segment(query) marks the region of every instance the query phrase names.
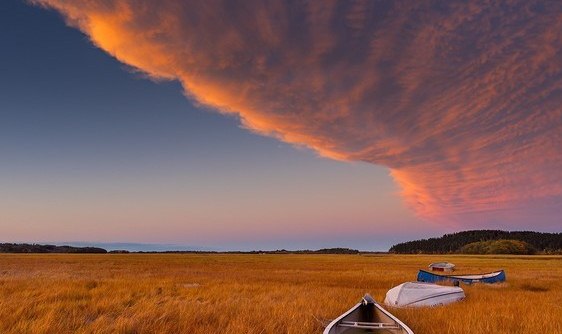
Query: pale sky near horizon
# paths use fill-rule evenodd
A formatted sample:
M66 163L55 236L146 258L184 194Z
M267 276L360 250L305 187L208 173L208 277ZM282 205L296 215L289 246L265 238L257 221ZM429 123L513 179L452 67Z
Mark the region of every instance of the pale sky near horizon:
M197 41L191 30L215 39L217 32L202 23L210 17L194 17L174 7L180 3L168 0L155 8L142 8L170 24L146 18L139 8L127 7L128 1L116 1L124 7L96 7L102 0L80 7L56 0L40 0L61 13L13 0L0 3L0 95L0 242L123 242L184 245L215 249L256 249L344 247L383 251L396 242L474 228L560 232L561 194L561 98L560 38L545 27L554 14L540 8L527 15L491 14L473 9L472 14L456 8L384 8L335 8L331 8L332 25L339 16L349 20L338 33L358 41L343 46L322 31L313 31L300 38L292 29L307 29L299 14L287 14L284 8L259 8L255 25L272 30L265 36L251 36L253 15L248 19L249 8L229 9L229 38L211 43ZM433 59L440 58L423 48L424 43L450 48L450 58L422 65L392 55L401 50ZM505 20L520 26L521 39L534 42L511 41L511 26L498 23L490 40L473 39L476 22L487 23ZM405 35L368 40L384 52L374 60L364 60L367 31L374 36L396 23ZM290 34L272 29L271 12L287 18ZM489 102L495 99L514 100L519 94L526 97L525 107ZM467 23L459 27L437 15L445 10ZM452 66L465 67L454 79L440 72ZM310 20L321 20L314 26L321 30L324 16L309 8ZM514 73L509 70L529 61L536 69ZM424 21L433 15L438 27L447 27L447 33L438 32ZM250 38L256 47L249 55L238 49ZM468 43L482 43L482 51L467 50L457 54ZM410 12L413 27L402 27L403 11ZM222 13L225 9L218 3L199 11ZM533 49L519 59L509 59L505 54ZM339 47L353 49L353 58L342 58ZM303 57L298 49L310 43L314 48ZM236 23L249 22L240 35L236 35ZM315 55L331 48L335 50L328 58ZM506 43L493 52L484 51L502 41ZM188 51L181 51L181 41L192 43ZM496 96L482 82L492 83ZM255 68L245 59L255 56ZM502 56L504 68L493 59ZM327 76L339 84L326 83ZM508 78L513 84L500 84Z

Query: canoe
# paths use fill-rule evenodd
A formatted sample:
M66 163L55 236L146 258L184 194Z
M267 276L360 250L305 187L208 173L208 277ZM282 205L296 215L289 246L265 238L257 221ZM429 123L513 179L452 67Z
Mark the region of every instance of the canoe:
M500 270L488 273L478 274L456 275L442 275L433 273L423 270L419 270L417 278L417 281L422 282L427 282L434 283L442 281L458 282L462 282L466 284L479 283L497 283L506 281L506 276L504 270Z
M351 334L374 333L397 334L413 334L413 331L397 318L383 308L367 293L361 301L339 317L331 322L324 331L323 334Z
M415 282L406 282L394 287L387 292L384 302L387 305L395 307L428 307L439 306L448 304L463 300L465 296L463 289L456 286L444 286L431 283Z
M427 267L433 271L454 271L455 265L451 263L445 262L439 262L435 263L432 263Z

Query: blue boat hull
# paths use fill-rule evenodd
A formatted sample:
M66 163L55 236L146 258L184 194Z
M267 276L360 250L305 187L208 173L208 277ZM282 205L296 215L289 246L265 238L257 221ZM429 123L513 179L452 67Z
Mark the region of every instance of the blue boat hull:
M461 282L466 284L479 283L497 283L504 282L506 278L505 272L502 270L498 271L496 275L490 276L489 277L490 273L485 274L467 275L440 275L429 272L424 270L420 270L417 277L417 281L422 282L436 283L445 281L450 282Z

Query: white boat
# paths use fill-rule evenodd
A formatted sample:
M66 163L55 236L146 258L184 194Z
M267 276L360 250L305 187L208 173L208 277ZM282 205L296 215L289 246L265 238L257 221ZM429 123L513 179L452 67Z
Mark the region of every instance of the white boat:
M412 330L402 322L382 307L367 293L361 301L339 317L331 322L324 331L323 334L351 334L374 333L397 334L414 334Z
M453 303L464 299L465 295L463 289L457 286L443 286L431 283L417 282L406 282L394 287L387 292L384 304L395 307L411 307L438 306Z
M431 263L428 267L433 271L442 271L447 272L454 271L455 267L455 265L451 263L447 262L437 262L435 263Z

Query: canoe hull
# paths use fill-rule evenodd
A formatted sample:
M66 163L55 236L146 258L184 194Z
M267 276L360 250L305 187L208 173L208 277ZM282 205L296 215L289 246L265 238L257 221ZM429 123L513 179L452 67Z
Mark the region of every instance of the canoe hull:
M494 272L482 274L460 275L441 275L433 273L423 270L419 270L417 278L417 282L426 282L430 283L445 282L461 282L466 284L479 283L488 283L486 284L499 283L506 281L506 276L504 270L501 270Z
M375 302L367 303L364 301L357 304L345 313L330 323L322 334L360 334L369 333L402 334L414 334L406 325Z
M445 262L439 262L437 263L432 263L427 267L431 270L434 271L449 272L454 271L455 267L455 265L451 263Z
M433 283L419 282L406 282L392 288L387 293L384 302L387 305L394 307L432 307L445 305L457 302L463 300L465 296L463 289L459 287L437 285Z

